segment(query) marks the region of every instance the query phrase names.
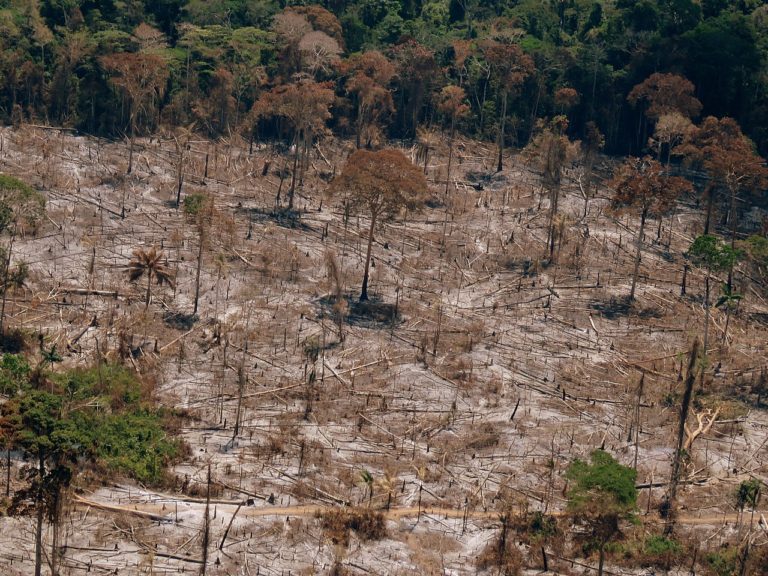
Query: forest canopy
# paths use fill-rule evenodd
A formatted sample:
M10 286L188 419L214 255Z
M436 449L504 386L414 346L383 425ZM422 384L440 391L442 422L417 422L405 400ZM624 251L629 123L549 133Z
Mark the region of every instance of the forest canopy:
M239 133L248 138L296 138L296 127L286 126L261 112L257 103L278 87L298 81L323 83L336 94L327 126L341 136L355 135L369 145L381 135L392 138L415 138L419 125L452 123L440 106L442 89L453 85L465 91L467 111L456 124L459 133L521 148L533 137L537 120L567 113L571 138L583 139L591 122L605 136L605 152L638 155L648 151L648 141L667 103L654 101L666 88L688 99L677 111L695 121L709 116L734 118L763 155L768 151L768 3L758 0L600 0L407 0L329 0L316 4L267 0L124 0L5 0L0 5L0 122L62 124L86 133L110 136L136 135L193 123L211 136ZM499 54L513 54L518 70L510 70Z

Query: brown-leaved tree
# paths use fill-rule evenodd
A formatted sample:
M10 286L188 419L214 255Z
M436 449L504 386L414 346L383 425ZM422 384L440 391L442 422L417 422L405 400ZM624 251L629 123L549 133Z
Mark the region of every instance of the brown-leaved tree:
M647 156L643 158L629 158L619 167L610 183L615 192L612 201L612 207L617 210L640 210L640 220L629 301L634 301L640 263L643 238L646 222L649 216L662 216L673 208L678 197L683 193L692 190L691 182L683 178L669 175L660 163Z
M344 192L349 194L350 210L363 211L370 217L370 221L360 301L368 301L368 289L369 271L375 227L382 218L394 216L403 209L414 211L422 206L428 191L427 182L422 172L398 150L388 149L369 151L361 149L351 154L341 174L332 182L329 192L334 193Z

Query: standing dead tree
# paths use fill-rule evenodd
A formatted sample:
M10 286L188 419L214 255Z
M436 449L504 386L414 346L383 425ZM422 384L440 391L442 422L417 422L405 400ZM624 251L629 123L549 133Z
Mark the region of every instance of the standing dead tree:
M668 521L664 533L669 536L674 531L677 488L679 483L681 466L685 451L686 423L693 394L693 389L696 379L696 372L700 345L697 337L693 343L690 351L683 398L681 404L676 446L674 454L669 490L662 507Z

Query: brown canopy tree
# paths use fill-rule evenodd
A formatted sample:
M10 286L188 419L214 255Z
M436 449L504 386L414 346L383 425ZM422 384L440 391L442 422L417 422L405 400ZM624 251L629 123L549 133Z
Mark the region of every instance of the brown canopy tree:
M762 190L768 183L768 170L765 166L765 160L757 153L751 140L743 134L739 125L734 119L728 117L719 119L711 116L704 119L698 127L690 132L686 141L677 148L677 152L685 156L687 162L706 171L710 179L707 189L707 205L704 234L709 234L714 203L719 192L725 192L728 200L727 217L731 232L732 246L734 241L737 221L736 208L742 192L751 192Z
M684 119L690 119L698 116L702 108L701 102L694 96L695 92L695 85L684 77L679 75L668 73L654 73L642 82L634 86L627 97L630 106L643 108L645 118L638 126L638 137L640 142L644 142L647 132L648 120L658 124L663 117L673 114ZM650 145L656 143L659 147L659 161L661 153L661 145L658 140ZM678 119L675 123L680 124Z
M397 92L400 98L398 106L398 110L401 123L401 132L405 135L415 136L422 110L436 80L440 70L433 50L420 44L414 40L408 40L392 48L392 58L396 64L397 72Z
M529 150L541 168L543 184L549 195L550 202L548 220L548 238L547 243L550 262L554 260L558 234L556 228L559 205L562 176L566 160L575 154L575 148L566 134L568 123L566 116L559 115L548 122L540 121L538 128L538 132L532 141Z
M422 172L398 150L387 149L371 151L361 149L354 152L349 158L341 174L333 181L329 190L331 194L342 192L349 194L350 209L365 212L370 216L370 223L360 301L368 301L368 288L369 272L375 228L380 219L393 216L403 209L414 211L422 206L428 191L427 182Z
M463 88L454 85L450 85L443 88L439 95L438 104L438 111L448 119L450 125L449 140L449 154L448 159L445 192L447 195L449 187L454 143L457 121L466 116L470 110L469 106L466 102L466 94Z
M297 173L301 156L308 151L314 138L326 129L325 123L331 116L329 109L334 100L333 90L326 83L318 83L311 80L302 80L291 84L281 85L262 95L254 105L252 113L255 118L276 118L284 120L292 130L292 143L294 147L293 169L290 188L288 192L288 209L293 209L295 189L297 182ZM277 191L276 204L280 204L280 189Z
M379 139L380 127L380 122L394 111L394 104L388 86L395 73L395 67L384 55L377 51L368 51L352 56L343 66L342 71L349 74L345 87L346 92L353 97L356 108L355 129L356 147L360 149L364 137L367 147Z
M166 62L159 54L140 52L136 53L118 53L105 56L101 59L101 64L110 75L110 82L114 88L121 92L123 96L127 101L129 113L128 123L129 131L129 156L127 173L131 174L133 161L134 139L141 119L151 122L155 116L160 101L164 94L169 75L168 67Z
M701 112L702 106L701 102L694 96L695 88L694 84L682 76L674 74L654 73L641 83L634 86L627 98L632 107L642 103L646 106L644 114L649 118L655 120L666 114L676 112L688 118L695 118Z
M533 59L523 51L519 45L492 41L485 44L482 48L483 55L491 67L491 74L496 83L500 101L500 112L497 143L498 147L498 154L497 171L501 171L503 167L503 155L505 140L505 128L509 96L518 94L527 78L534 73L535 69Z
M684 178L669 176L662 165L648 156L641 158L628 158L618 169L609 184L615 191L611 206L616 210L640 210L640 220L629 301L634 301L642 248L643 236L648 216L662 216L673 208L678 197L683 193L692 189L691 183Z

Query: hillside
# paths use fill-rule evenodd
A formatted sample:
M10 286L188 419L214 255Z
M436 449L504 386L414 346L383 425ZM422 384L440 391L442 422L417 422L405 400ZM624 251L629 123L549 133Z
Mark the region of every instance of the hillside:
M730 310L714 307L729 271L710 270L684 255L704 229L706 205L688 190L663 218L648 217L634 303L626 300L631 288L640 213L611 209L618 159L596 155L592 188L581 160L563 163L553 229L548 218L553 188L536 149L505 151L499 172L496 147L457 135L447 187L448 132L439 133L425 161L423 144L391 144L425 170L430 195L421 212L399 213L375 227L368 302L359 301L370 215L346 211L343 195L328 196L328 181L342 172L355 140L329 137L305 147L292 210L274 204L277 193L285 203L297 150L233 137L210 140L191 133L136 138L135 145L24 125L0 130L0 170L41 190L48 205L39 227L14 238L13 261L28 264L27 280L7 294L4 312L8 325L28 334L27 354L43 363L40 350L59 351L59 369L117 363L140 375L155 405L175 409L178 434L187 445L159 484L146 488L120 473L100 476L82 459L60 521L61 573L186 573L229 574L454 574L539 572L545 548L550 568L561 574L582 574L597 563L596 548L584 544L584 527L565 514L573 483L565 476L570 464L601 448L637 473L637 518L607 552L610 574L643 574L646 563L712 574L736 574L742 557L745 574L763 574L766 558L764 505L737 515L736 494L743 483L768 478L768 414L764 408L768 323L764 268L748 257L735 265L732 286L743 298ZM679 516L673 540L660 540L664 522L657 514L669 482L691 343L703 334L707 307L710 311L707 358L695 365L696 386L678 497ZM5 574L31 574L34 566L34 516L0 517L0 563ZM128 282L134 251L154 249L173 283L147 287L145 277ZM24 486L20 454L13 454L12 490ZM534 510L558 524L551 532L528 523ZM730 224L716 220L711 229L729 239ZM705 280L710 275L710 306L705 306Z

